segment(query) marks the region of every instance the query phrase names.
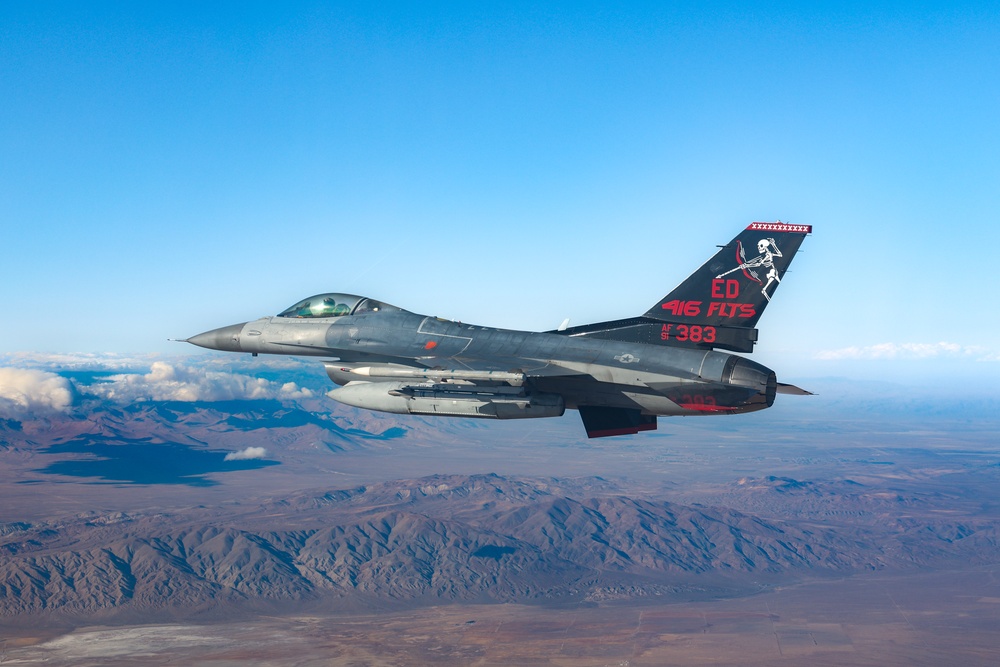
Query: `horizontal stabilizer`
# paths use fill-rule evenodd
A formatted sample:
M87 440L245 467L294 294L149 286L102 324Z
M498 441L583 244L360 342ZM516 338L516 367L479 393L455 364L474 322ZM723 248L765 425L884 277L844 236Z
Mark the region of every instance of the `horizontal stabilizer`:
M814 393L803 389L794 385L782 383L777 383L776 392L780 394L795 395L815 395Z

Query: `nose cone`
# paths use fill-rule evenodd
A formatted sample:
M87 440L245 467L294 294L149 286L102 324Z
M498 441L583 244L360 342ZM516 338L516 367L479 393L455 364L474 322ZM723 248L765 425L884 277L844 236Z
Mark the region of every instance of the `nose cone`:
M194 336L187 339L186 342L205 348L222 351L237 352L241 352L240 339L240 334L246 323L240 323L205 332Z

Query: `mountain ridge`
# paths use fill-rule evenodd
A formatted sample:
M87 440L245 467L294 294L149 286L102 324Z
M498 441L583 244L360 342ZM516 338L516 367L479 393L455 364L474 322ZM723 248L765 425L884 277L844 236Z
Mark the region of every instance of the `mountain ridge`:
M660 499L629 496L602 479L535 479L483 474L442 475L292 495L224 508L201 507L171 512L87 514L50 521L6 523L0 531L0 614L7 616L59 612L86 614L112 610L155 611L177 607L198 609L231 603L368 599L390 604L419 600L521 602L592 599L609 595L641 597L704 578L745 576L791 578L824 574L842 576L869 570L918 568L947 558L968 558L967 547L986 548L999 542L995 524L981 521L944 521L857 527L848 534L810 520L774 520L723 507L683 504ZM928 546L927 533L938 535Z

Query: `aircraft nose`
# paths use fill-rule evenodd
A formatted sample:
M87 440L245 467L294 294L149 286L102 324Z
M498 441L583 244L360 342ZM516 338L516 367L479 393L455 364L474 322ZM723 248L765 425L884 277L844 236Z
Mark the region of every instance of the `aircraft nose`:
M240 339L241 332L246 323L239 323L205 332L186 339L186 342L205 348L222 351L237 352L241 352Z

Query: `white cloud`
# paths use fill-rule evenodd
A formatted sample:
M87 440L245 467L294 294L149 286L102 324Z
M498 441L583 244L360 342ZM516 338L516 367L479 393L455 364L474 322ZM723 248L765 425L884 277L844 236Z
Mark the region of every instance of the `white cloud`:
M13 352L0 355L0 361L17 367L38 368L52 370L121 370L147 367L159 355L128 355L113 353L55 353L33 352Z
M996 361L999 355L989 353L985 348L977 346L967 346L943 341L935 343L884 343L867 346L854 346L817 352L816 358L822 360L866 360L889 359L916 360L943 358L957 358L974 359L982 361Z
M231 452L225 456L225 461L244 460L260 459L267 455L266 449L263 447L247 447L246 449L236 452Z
M66 370L79 371L114 371L125 372L148 368L157 361L194 368L219 369L221 373L242 370L251 374L263 368L270 370L297 370L311 367L315 362L284 356L251 358L247 355L217 355L209 354L181 355L100 353L0 352L0 366L9 366L23 368L33 368L57 372Z
M29 413L66 412L73 402L73 390L68 380L53 373L38 370L15 368L0 368L0 415L12 417L23 416Z
M183 358L188 365L203 367L217 367L229 370L236 368L244 368L250 370L265 367L271 370L295 370L314 366L314 361L282 356L265 356L254 358L243 355L232 355L228 356L216 355L197 355Z
M281 384L271 381L242 374L200 370L156 360L152 365L149 374L120 374L81 388L80 391L121 403L140 401L215 401L249 399L292 399L312 397L313 392L292 382Z

